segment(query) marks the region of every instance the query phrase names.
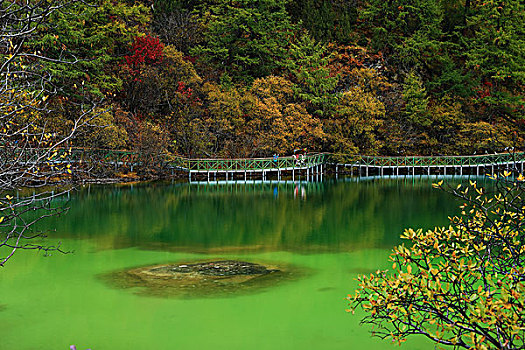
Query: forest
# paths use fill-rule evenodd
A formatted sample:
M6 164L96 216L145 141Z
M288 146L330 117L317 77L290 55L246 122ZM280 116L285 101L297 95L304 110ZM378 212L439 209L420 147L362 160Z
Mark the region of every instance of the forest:
M166 159L272 157L280 181L278 157L300 152L330 152L337 163L358 155L378 156L475 155L525 150L525 0L1 0L0 11L0 268L19 250L68 253L70 248L42 240L48 230L40 223L51 216L63 221L63 239L80 253L70 260L22 260L0 284L3 292L0 309L10 328L8 347L26 349L79 340L107 348L165 348L168 343L184 348L312 348L371 347L351 339L358 332L340 323L328 299L343 300L337 288L355 286L355 292L347 295L348 311L367 311L362 323L375 326L372 334L401 344L408 335L421 334L435 343L457 349L525 349L524 185L523 158L482 165L493 170L487 191L469 178L468 186L449 187L441 180L433 186L454 195L462 204L458 216L449 216L449 226L431 230L407 229L401 237L406 241L392 250L388 270L373 257L391 245L396 224L434 223L445 201L418 192L414 162L411 173L386 187L380 181L326 183L295 178L296 160L292 165L292 182L255 184L240 184L249 195L232 194L231 187L179 184L136 184L134 180L150 178ZM151 305L133 295L101 289L100 272L150 264L174 258L182 269L201 254L211 270L211 255L258 257L289 265L305 266L305 278L276 293L265 292L252 299L219 298L221 305L180 299L175 308L156 299ZM75 184L133 181L126 187L73 191ZM123 158L105 162L105 155L113 153L140 156L126 162ZM62 215L78 197L71 221ZM92 159L75 158L72 149L91 155ZM26 323L42 326L27 335ZM349 273L360 273L356 284L351 285ZM119 165L131 172L117 174ZM135 281L125 289L141 288ZM222 167L227 179L230 167ZM162 275L162 281L178 279Z
M22 101L25 106L15 118L40 126L55 135L67 134L77 117L90 105L90 120L66 142L78 147L131 150L139 152L156 151L189 157L247 157L291 154L297 148L341 154L391 155L444 155L493 153L523 148L525 127L524 86L525 82L524 3L518 0L212 0L87 0L72 2L48 15L19 43L8 42L0 55L3 61L22 51L13 64L28 65L38 57L41 71L46 73L44 94L34 99L34 92L20 84L3 94L2 99ZM3 113L13 113L19 103L2 103ZM46 108L26 108L33 103L44 104ZM18 2L5 2L2 11Z

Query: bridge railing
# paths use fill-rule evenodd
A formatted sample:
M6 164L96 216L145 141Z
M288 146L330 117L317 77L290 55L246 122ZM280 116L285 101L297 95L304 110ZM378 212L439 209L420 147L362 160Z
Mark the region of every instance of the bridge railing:
M463 156L405 156L401 157L383 156L347 156L345 163L358 166L381 167L440 167L447 166L451 167L456 166L473 166L497 164L505 164L516 163L525 161L525 152L518 152L514 153L509 153Z
M370 156L321 153L304 155L279 157L275 160L271 157L267 158L235 158L231 159L225 158L212 159L204 158L191 159L183 157L158 154L140 154L134 151L78 148L62 148L51 151L51 162L101 162L127 164L139 164L149 157L153 159L153 163L165 167L170 167L188 171L257 171L277 169L305 169L329 162L341 164L344 158L344 164L357 166L380 167L430 167L477 166L499 164L525 163L525 152L461 156ZM21 148L10 153L8 157L13 157L22 162L32 162L42 151L29 148Z
M259 171L277 169L301 169L315 166L326 163L327 154L320 153L318 154L309 154L304 156L292 157L294 156L278 157L275 159L271 157L265 158L237 158L229 159L225 158L211 159L204 158L202 159L192 159L181 157L174 157L169 161L169 165L181 169L189 171L253 171Z

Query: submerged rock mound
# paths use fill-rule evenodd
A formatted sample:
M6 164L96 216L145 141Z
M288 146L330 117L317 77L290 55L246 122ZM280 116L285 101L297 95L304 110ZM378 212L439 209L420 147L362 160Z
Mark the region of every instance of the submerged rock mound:
M180 297L187 298L198 297L227 296L253 292L276 285L282 281L298 277L298 270L287 266L265 265L251 262L232 260L208 260L193 262L157 265L130 269L103 275L102 279L111 285L118 288L136 288L136 294L163 297Z
M172 274L174 275L180 273L195 274L218 277L246 275L262 275L274 272L279 272L279 269L269 269L265 266L253 263L233 260L223 260L219 261L204 262L189 264L181 264L164 266L153 268L148 271L151 273L168 274Z

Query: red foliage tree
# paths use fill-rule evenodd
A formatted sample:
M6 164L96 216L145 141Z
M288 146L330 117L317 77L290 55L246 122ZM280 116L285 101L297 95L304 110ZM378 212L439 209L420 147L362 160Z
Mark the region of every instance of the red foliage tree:
M146 35L148 36L135 37L131 50L131 55L125 55L126 64L133 69L137 69L140 65L145 64L153 64L162 61L163 57L164 44L157 38Z

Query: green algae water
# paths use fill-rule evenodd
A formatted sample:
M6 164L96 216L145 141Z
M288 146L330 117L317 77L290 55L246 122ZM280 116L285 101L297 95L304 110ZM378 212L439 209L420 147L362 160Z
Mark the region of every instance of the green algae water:
M431 179L383 179L379 180L316 183L152 184L84 187L73 193L67 201L68 214L39 223L38 230L50 230L49 244L58 241L73 254L45 256L40 253L20 251L0 273L0 350L69 349L69 344L76 344L79 349L107 350L158 349L327 349L390 349L393 344L370 336L370 327L358 325L362 314L347 314L345 296L356 288L355 275L389 267L387 258L392 247L400 242L399 236L406 227L429 228L447 223L447 216L455 213L458 204L450 195L431 188ZM288 278L249 289L213 294L200 291L170 294L168 285L159 285L153 292L140 285L121 285L118 279L111 280L114 273L144 266L214 259L229 259L284 266L290 271ZM429 349L434 345L422 338L413 338L403 345L404 349Z

